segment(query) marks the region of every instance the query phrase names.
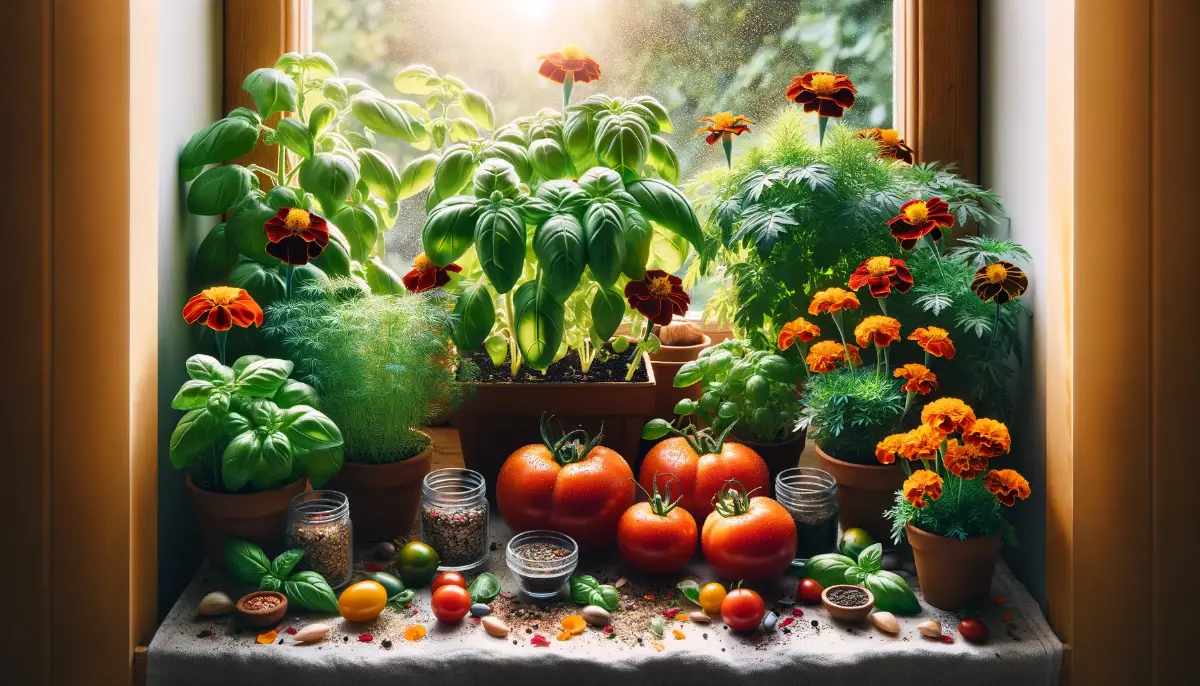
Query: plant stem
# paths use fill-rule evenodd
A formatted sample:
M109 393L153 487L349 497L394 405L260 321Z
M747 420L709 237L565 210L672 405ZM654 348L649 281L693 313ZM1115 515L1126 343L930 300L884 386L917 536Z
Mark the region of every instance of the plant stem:
M285 270L286 277L285 282L285 298L291 301L293 292L293 283L295 267L291 264L287 264Z
M567 71L563 83L563 115L565 116L569 106L571 94L573 87L573 72Z
M226 346L228 334L228 331L214 331L218 353L218 357L221 364L226 366Z
M995 307L991 339L983 357L985 361L989 358L991 350L998 336L1000 312L1000 304L997 300Z
M509 342L511 362L510 369L512 378L515 380L518 374L521 361L519 347L516 340L515 311L513 293L511 289L505 294L505 307L509 332Z
M888 315L886 304L886 298L882 298L876 297L875 299L879 305L880 308L883 315Z
M732 151L733 139L731 134L726 133L722 135L722 144L727 164L727 169L732 169Z
M828 118L823 116L819 116L818 119L819 141L819 145L823 145L823 140L828 123Z
M847 363L850 368L853 369L854 365L848 350L842 324L842 316L840 311L832 312L830 314L833 319L839 334L840 339L843 346L843 353Z
M630 363L625 379L627 381L631 381L639 365L643 352L643 347L641 344L648 340L652 332L652 324L647 318L645 332L635 351L633 358Z
M281 144L277 144L277 165L278 169L276 173L276 180L275 185L279 185L279 180L286 178L286 148Z

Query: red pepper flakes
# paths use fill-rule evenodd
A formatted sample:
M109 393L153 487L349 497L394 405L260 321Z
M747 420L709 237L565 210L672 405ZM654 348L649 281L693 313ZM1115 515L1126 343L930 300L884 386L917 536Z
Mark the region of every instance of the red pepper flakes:
M364 643L369 643L373 641L373 635L369 633L363 633L358 636L358 641Z
M785 617L778 623L778 627L781 628L787 627L795 621L793 617Z
M419 612L417 608L412 608L411 613L413 616L417 615Z
M756 631L750 635L750 639L754 641L758 641L762 639L762 635L761 633Z
M675 608L671 608L663 612L662 616L668 619L674 619L680 612L680 608L676 607Z
M1004 605L1007 601L1008 600L1004 597L1001 596L999 597L994 598L994 603L998 605Z
M546 637L540 634L535 634L530 641L531 644L537 647L549 647L550 644Z
M298 631L293 627L289 626L285 630L287 634L291 635L295 635Z
M668 600L674 600L675 598L675 594L673 593L669 593L664 597Z
M793 608L792 611L792 616L795 617L803 617L804 614L802 609L798 608Z
M479 623L481 622L481 618L479 617L472 617L471 620L475 623Z
M644 597L645 600L651 601L655 600L655 595L653 594L645 594Z
M368 572L382 572L384 568L382 565L372 562L368 562L364 564L364 569Z
M1007 623L1014 621L1014 615L1011 613L1004 613L1001 620Z
M606 634L610 634L614 633L614 628L610 625L603 627L603 632Z
M950 644L954 644L955 640L951 635L943 634L938 637L938 639L945 643Z
M208 629L200 631L197 635L197 637L202 638L210 638L214 636L214 632Z

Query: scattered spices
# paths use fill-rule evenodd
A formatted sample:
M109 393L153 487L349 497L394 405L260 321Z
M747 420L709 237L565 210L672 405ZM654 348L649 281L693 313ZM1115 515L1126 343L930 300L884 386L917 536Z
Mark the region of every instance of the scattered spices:
M814 628L819 628L819 624L817 620L812 620L810 625Z
M349 636L343 636L343 641L348 643L349 641Z
M826 592L826 596L830 602L841 607L859 607L868 602L868 595L864 590L857 588L845 587L843 588L835 588Z
M656 651L662 652L664 650L665 646L661 643L657 641L653 641L652 644Z
M785 617L779 622L778 626L781 628L786 627L793 623L794 619L793 617Z
M945 634L941 634L937 639L948 644L955 644L955 639L949 635Z
M393 645L392 641L387 639L385 639L381 642L381 646L386 649L391 649Z
M414 625L404 630L403 635L405 639L412 642L418 641L426 636L426 628L422 625Z
M530 643L537 647L549 647L550 643L542 634L537 634L532 637Z
M257 643L263 645L273 644L277 637L277 633L274 629L270 631L259 634L256 639Z
M998 597L994 598L994 603L998 605L1003 605L1007 602L1007 598L1000 596L1002 597Z
M803 617L804 614L802 609L798 608L794 608L793 607L792 612L793 617Z
M680 612L680 608L676 607L674 608L670 608L662 613L662 616L668 619L675 619Z
M583 633L586 629L587 623L581 615L570 615L562 619L561 625L565 631L572 635L577 635Z
M645 594L644 597L645 600L651 601L655 600L655 595L653 594Z
M677 629L673 629L672 634L676 640L683 640L687 637L683 632Z
M209 638L214 635L213 631L209 630L210 629L201 630L197 635L198 638Z
M430 473L425 479L421 512L421 534L424 541L438 551L443 567L466 568L482 562L488 554L488 508L481 476L468 470L452 469Z
M612 635L614 633L615 629L610 625L603 627L603 632L606 634Z
M297 631L294 627L290 626L285 629L287 634L292 635L296 635Z
M1001 618L1005 623L1014 621L1014 615L1011 613L1004 613Z
M372 562L368 562L363 565L364 570L371 573L380 572L384 570L383 566L377 563Z
M290 507L287 536L288 546L292 548L302 548L305 552L303 564L324 577L331 587L338 588L349 582L352 574L352 536L348 502L344 495L331 491L313 491L297 497Z
M361 643L369 643L373 641L373 635L369 633L363 633L358 636L358 641Z
M566 641L570 639L573 635L570 631L565 630L557 634L556 640L561 641Z
M675 594L673 593L669 593L664 597L668 600L674 600L675 598Z
M252 612L262 612L271 610L278 606L281 602L280 598L274 595L268 595L267 594L254 596L245 601L244 605L246 610Z

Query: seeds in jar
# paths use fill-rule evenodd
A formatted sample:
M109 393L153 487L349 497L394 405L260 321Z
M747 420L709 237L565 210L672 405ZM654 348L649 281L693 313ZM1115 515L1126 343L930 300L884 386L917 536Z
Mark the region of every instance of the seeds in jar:
M322 575L332 587L337 588L348 582L350 578L352 548L350 523L346 520L320 523L293 523L289 531L289 545L305 549L304 563L314 571Z
M487 506L481 503L456 507L445 507L432 503L423 503L421 511L422 519L422 539L439 553L442 568L462 568L482 562L487 554L488 517Z
M546 542L537 542L520 546L514 549L514 554L533 570L543 568L551 570L561 565L563 559L571 555L571 551L561 546ZM563 587L570 573L569 571L553 576L544 576L522 575L522 584L526 591L533 593L554 593Z

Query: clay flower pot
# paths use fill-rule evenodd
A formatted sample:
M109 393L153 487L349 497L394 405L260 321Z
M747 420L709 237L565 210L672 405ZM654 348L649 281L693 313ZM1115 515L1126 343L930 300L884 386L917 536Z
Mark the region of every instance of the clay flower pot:
M821 597L822 605L833 619L848 623L860 623L868 616L874 605L875 600L873 594L864 587L846 584L831 585L822 591ZM836 604L829 599L829 593L837 589L853 589L863 592L866 596L866 603L849 607Z
M206 551L210 559L216 564L223 566L222 540L226 538L242 539L259 545L270 558L282 552L288 507L293 497L307 489L307 479L301 478L276 490L250 493L219 493L199 488L187 477L188 497L197 512Z
M675 376L681 367L688 362L696 360L702 351L712 345L712 339L705 334L701 343L687 346L676 346L662 345L659 351L650 356L650 361L654 371L654 377L657 381L653 417L668 418L673 417L674 408L678 401L685 398L695 400L699 398L702 385L698 383L684 388L675 388L673 384Z
M958 611L979 603L988 597L1001 543L1000 538L969 538L962 541L926 532L911 525L906 525L907 539L912 547L919 582L924 600L931 605L949 611Z
M901 488L905 480L905 473L899 464L885 465L862 465L841 461L827 454L818 445L817 450L820 460L820 468L832 474L837 482L838 492L839 521L843 529L857 527L866 530L876 541L885 542L891 539L891 522L884 517L883 513L894 505L895 492Z
M288 606L287 598L281 593L274 591L265 591L261 590L249 593L238 600L235 607L237 619L246 626L259 628L276 626L286 613ZM246 604L257 597L272 597L277 600L277 604L269 609L254 610Z
M786 441L779 443L759 443L738 438L731 438L732 442L740 443L749 447L759 454L767 465L770 476L770 483L773 490L775 481L779 473L787 469L797 467L806 443L807 427L793 433Z
M430 470L434 450L431 440L428 447L418 455L403 461L383 464L364 464L345 461L340 471L326 483L325 488L342 492L348 497L354 543L389 541L397 537L406 537L412 532L419 504L423 480Z

